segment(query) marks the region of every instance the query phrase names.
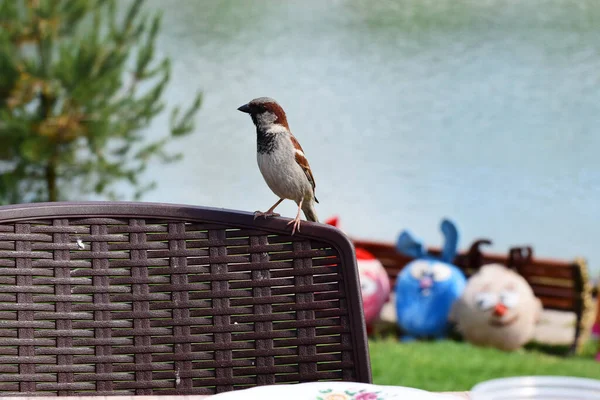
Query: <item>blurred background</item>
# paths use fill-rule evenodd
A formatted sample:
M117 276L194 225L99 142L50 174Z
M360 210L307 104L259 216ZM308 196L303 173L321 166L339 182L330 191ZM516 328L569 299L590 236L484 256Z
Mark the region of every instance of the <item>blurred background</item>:
M248 117L235 109L260 95L273 97L285 108L292 131L303 145L316 178L319 219L340 215L343 230L354 237L393 242L401 230L410 229L429 246L441 245L439 222L444 217L454 220L460 232L459 248L467 248L475 238L492 238L494 252L504 253L512 246L532 245L537 256L562 259L587 258L593 279L600 274L600 247L596 245L600 212L600 136L595 131L600 122L600 3L595 0L378 0L282 1L124 0L101 3L83 0L2 0L0 8L2 50L0 54L0 109L4 109L0 126L0 201L4 204L44 200L125 199L193 204L251 211L268 209L277 199L264 182L256 164L256 131ZM294 217L296 205L288 200L277 209L285 216ZM175 120L172 116L173 107L183 107Z
M150 0L147 5L164 13L163 27L157 38L157 52L172 58L173 74L166 91L166 102L191 102L198 88L204 92L204 104L196 116L195 134L169 145L186 156L178 164L150 166L146 173L159 185L142 200L196 204L253 211L267 209L276 200L259 173L255 158L255 131L249 118L235 109L256 96L270 96L279 101L287 112L291 129L302 143L317 181L318 211L321 220L336 213L342 217L342 228L353 236L393 241L401 229L409 228L430 245L440 245L439 221L443 216L455 220L461 235L459 247L467 247L474 238L487 237L494 241L493 250L503 253L512 245L533 245L537 256L566 258L587 257L594 278L600 271L600 248L597 244L600 216L600 135L595 131L600 124L600 2L593 0L564 1L558 0L426 0L244 1ZM147 136L160 136L164 123L159 116L148 129ZM288 201L280 206L282 215L294 216L295 205Z

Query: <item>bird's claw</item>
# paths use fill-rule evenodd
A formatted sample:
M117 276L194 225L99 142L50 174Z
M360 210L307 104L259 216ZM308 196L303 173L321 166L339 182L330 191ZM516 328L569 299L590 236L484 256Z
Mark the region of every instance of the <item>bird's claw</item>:
M300 220L299 218L295 218L297 219L292 220L287 223L288 226L293 224L292 232L291 235L293 236L296 231L299 232L300 232Z
M264 217L266 219L269 217L276 217L280 216L280 214L273 212L267 212L255 211L254 214L254 220L255 220L260 217Z

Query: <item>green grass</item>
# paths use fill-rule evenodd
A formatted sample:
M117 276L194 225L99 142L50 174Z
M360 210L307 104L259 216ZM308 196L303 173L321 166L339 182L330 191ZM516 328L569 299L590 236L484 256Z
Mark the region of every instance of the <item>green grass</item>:
M525 350L514 352L505 352L494 349L476 347L464 342L448 341L400 343L395 339L370 340L371 364L374 384L407 386L432 391L465 391L470 389L478 382L501 377L529 375L556 375L586 377L600 379L600 364L593 359L591 346L582 356L564 357L548 354L548 351L560 355L560 349L550 349L546 346L530 346Z

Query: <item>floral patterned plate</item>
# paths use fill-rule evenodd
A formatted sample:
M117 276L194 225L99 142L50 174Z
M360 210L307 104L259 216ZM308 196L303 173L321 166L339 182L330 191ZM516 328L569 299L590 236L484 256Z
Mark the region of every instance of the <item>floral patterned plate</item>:
M434 393L412 388L397 386L386 386L349 382L314 382L312 383L262 386L218 394L210 397L210 400L232 400L236 399L253 400L277 399L286 400L384 400L391 399L414 400L457 400L461 398L448 394Z

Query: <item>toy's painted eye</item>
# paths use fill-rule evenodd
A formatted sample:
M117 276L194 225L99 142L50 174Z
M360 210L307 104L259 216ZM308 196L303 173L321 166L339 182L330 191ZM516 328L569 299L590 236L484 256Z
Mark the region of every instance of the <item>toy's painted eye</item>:
M494 293L488 292L481 292L476 294L474 299L477 306L480 310L486 310L490 309L495 306L498 300L498 296Z
M451 276L452 272L450 268L448 266L441 264L437 264L432 267L433 273L433 277L434 281L439 282L448 280Z
M419 280L425 275L429 273L430 271L429 263L428 263L424 261L417 261L413 263L413 264L410 268L410 273L415 279Z
M377 287L376 283L372 280L368 278L361 278L360 285L361 283L361 292L363 296L366 296L371 295L375 293L377 289Z
M519 295L517 292L513 291L504 291L500 293L500 300L506 307L510 308L514 308L518 305L519 299Z

